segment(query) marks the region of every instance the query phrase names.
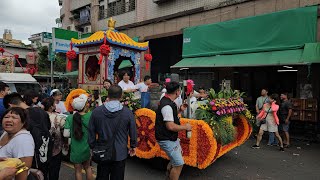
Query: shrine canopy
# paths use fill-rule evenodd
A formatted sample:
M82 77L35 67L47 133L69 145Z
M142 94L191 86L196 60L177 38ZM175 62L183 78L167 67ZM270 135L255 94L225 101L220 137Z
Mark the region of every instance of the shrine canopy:
M115 45L128 49L132 49L140 51L144 51L148 49L149 43L150 42L137 42L135 41L127 35L118 31L114 29L115 23L112 19L112 18L108 20L108 27L106 31L98 31L93 34L89 37L84 39L76 39L72 38L71 40L75 47L88 46L98 45L104 42L104 38L106 34L106 43L111 45Z

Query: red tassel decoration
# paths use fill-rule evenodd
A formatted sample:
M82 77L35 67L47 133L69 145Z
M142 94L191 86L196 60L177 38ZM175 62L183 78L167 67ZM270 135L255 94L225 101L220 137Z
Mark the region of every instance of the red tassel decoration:
M67 70L70 71L72 70L72 61L69 59L68 58L67 65Z

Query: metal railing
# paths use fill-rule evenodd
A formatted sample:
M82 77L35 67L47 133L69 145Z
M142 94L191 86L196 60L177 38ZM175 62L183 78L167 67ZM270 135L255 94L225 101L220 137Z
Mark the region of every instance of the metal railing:
M135 0L130 0L126 2L123 0L119 1L116 1L108 4L108 8L107 9L99 10L99 20L114 16L122 14L129 12L134 11L136 7L136 3Z

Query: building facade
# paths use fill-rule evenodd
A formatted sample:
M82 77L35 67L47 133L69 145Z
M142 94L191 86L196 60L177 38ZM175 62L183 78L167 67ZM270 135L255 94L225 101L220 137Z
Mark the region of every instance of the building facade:
M8 56L19 55L19 62L14 60L14 58L12 58L14 62L13 65L14 65L14 69L13 72L24 72L25 69L27 64L26 57L28 52L31 52L31 47L27 46L20 40L13 39L13 36L11 30L5 29L2 40L0 37L0 47L4 48L6 52L2 55Z
M219 23L288 10L302 7L319 5L320 0L151 0L63 0L61 11L62 27L67 29L85 32L89 31L93 32L104 29L108 18L112 17L117 22L116 29L125 33L130 37L139 37L139 41L149 41L151 54L154 56L151 64L151 74L153 81L160 82L166 74L174 72L179 73L181 77L186 78L186 76L195 80L197 87L202 85L206 88L212 87L219 88L221 81L225 79L231 80L233 88L246 91L248 96L247 100L253 104L262 87L270 88L271 92L288 91L292 97L301 98L302 94L300 86L307 83L313 86L312 97L319 97L320 87L319 83L316 78L320 69L319 64L315 63L306 65L295 66L298 72L277 74L272 72L279 70L279 65L274 64L266 67L261 66L253 67L232 67L205 68L172 69L171 67L183 59L183 54L182 52L184 40L183 35L183 29L196 26ZM143 64L141 71L141 76L150 73ZM320 41L320 32L316 36L316 41ZM318 17L317 24L317 30L320 26L320 22Z

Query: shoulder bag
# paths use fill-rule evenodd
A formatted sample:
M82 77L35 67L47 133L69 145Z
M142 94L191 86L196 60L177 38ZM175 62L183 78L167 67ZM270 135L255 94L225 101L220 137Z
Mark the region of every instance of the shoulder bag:
M92 150L92 160L97 163L100 163L108 161L112 161L114 158L115 152L115 148L114 146L115 142L115 138L117 134L117 130L118 130L120 124L120 120L119 120L116 125L113 132L112 133L112 137L106 142L97 143Z

